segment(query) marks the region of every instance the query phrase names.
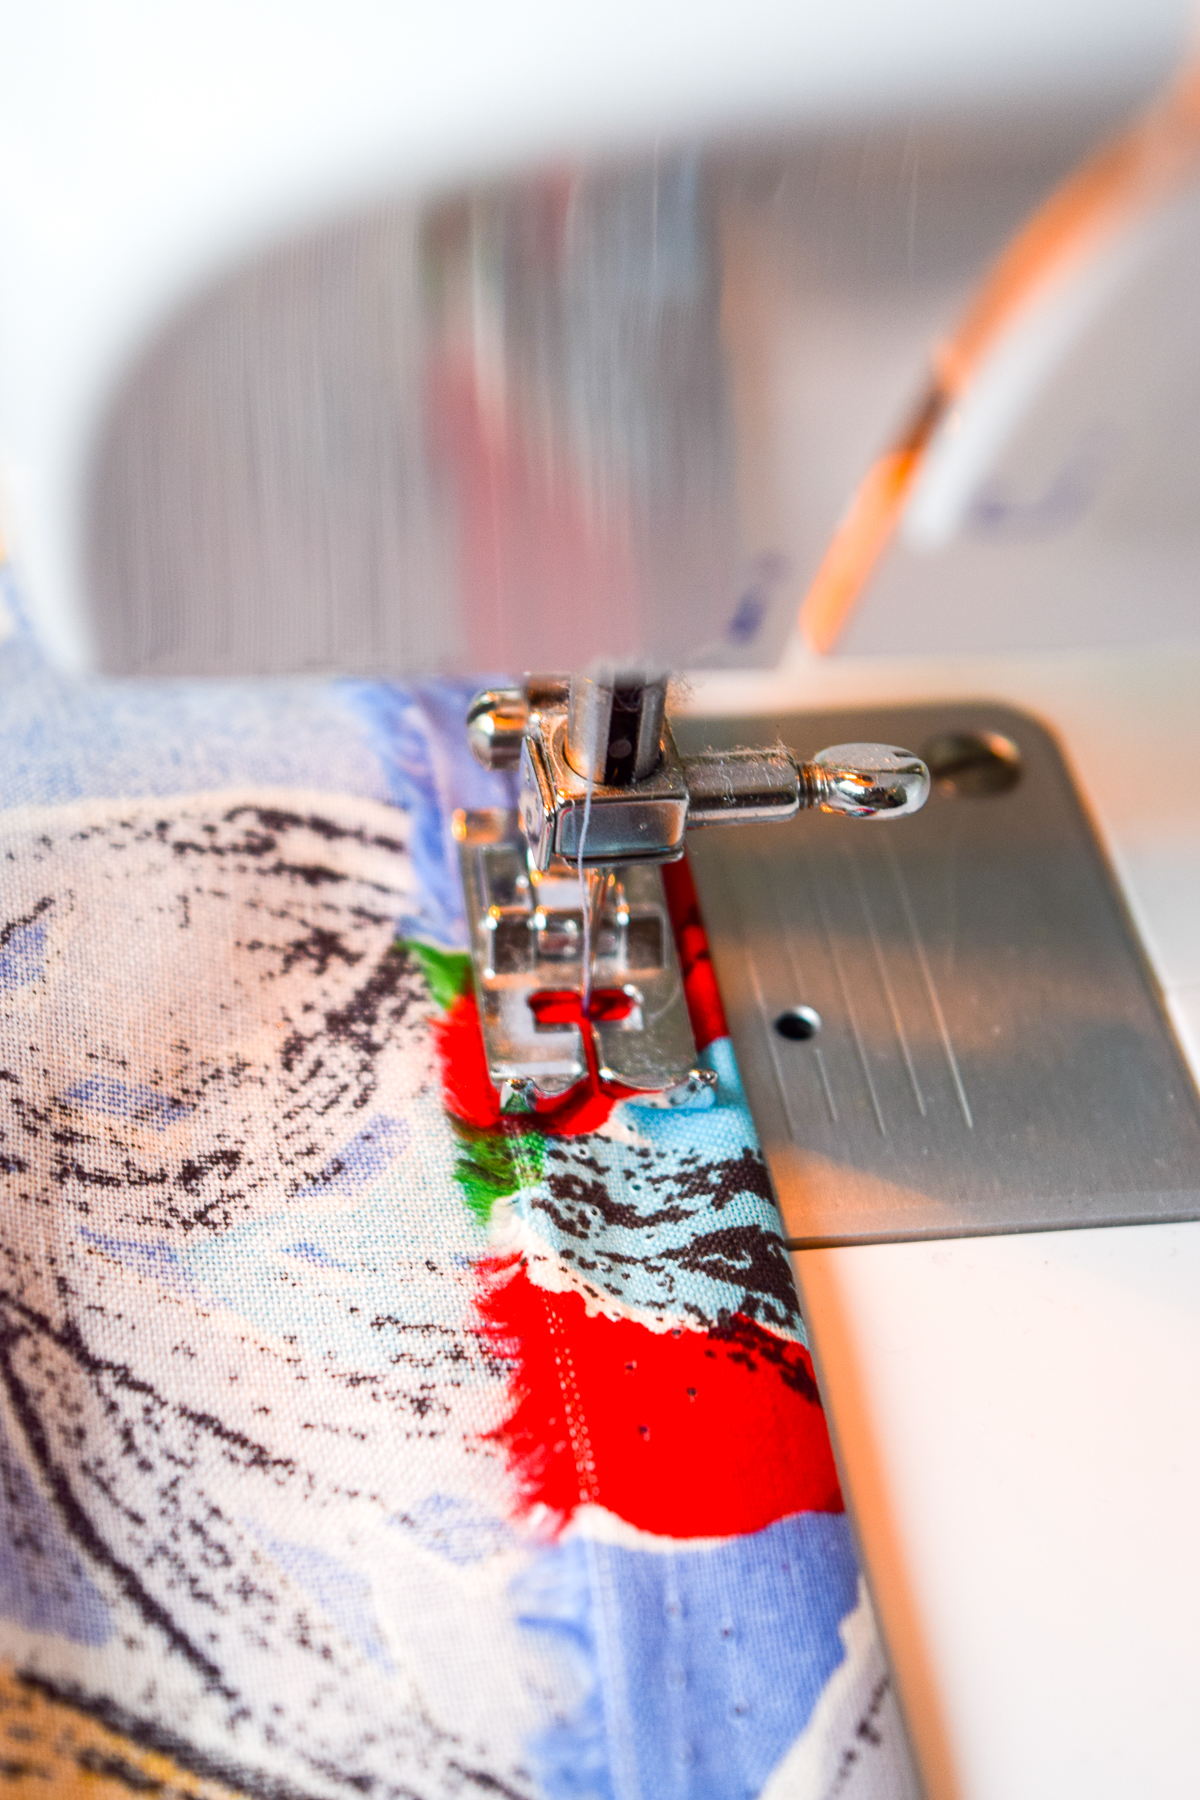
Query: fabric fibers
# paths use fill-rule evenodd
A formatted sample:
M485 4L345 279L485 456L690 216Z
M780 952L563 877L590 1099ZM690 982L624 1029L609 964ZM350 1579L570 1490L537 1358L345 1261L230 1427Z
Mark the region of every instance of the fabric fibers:
M503 804L505 785L470 766L458 727L463 693L362 683L81 683L48 672L29 640L10 584L0 671L0 1781L15 1793L208 1800L430 1800L474 1794L555 1800L885 1799L915 1792L846 1519L774 1206L688 895L676 897L695 1020L720 1086L710 1112L679 1115L605 1101L558 1122L501 1120L482 1065L447 818L452 804Z

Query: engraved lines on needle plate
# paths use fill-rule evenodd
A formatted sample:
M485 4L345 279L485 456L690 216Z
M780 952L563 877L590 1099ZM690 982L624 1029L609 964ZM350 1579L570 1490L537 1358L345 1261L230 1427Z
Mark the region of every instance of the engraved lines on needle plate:
M781 741L805 757L821 743L875 740L924 746L1003 742L1018 756L1020 778L989 786L939 779L924 811L911 820L860 827L813 812L791 826L698 833L689 853L746 1090L793 1245L803 1246L1200 1218L1200 1102L1113 881L1054 741L1036 720L990 703L956 702L892 711L697 721L683 746Z
M771 1034L770 1056L786 1124L793 1139L818 1147L831 1128L844 1146L846 1133L870 1132L878 1138L925 1136L932 1131L974 1128L972 1110L938 990L935 953L928 944L893 847L887 842L861 847L847 845L819 859L798 859L786 909L782 908L764 856L755 850L747 858L746 876L763 898L759 926L744 945L748 975L759 1011L770 1018L792 1005L812 1006L823 1021L819 1034L806 1042L787 1042Z

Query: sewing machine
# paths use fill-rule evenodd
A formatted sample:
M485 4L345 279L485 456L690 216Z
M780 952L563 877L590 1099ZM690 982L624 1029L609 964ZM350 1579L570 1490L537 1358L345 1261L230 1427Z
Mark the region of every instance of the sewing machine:
M473 37L425 45L442 83L355 64L351 37L385 30L368 8L333 46L345 94L312 116L331 46L298 30L277 96L240 110L215 64L192 118L157 117L166 174L144 152L144 121L113 141L67 87L57 168L14 156L2 230L24 278L4 283L2 411L9 533L42 634L64 662L122 673L533 669L574 675L487 693L468 721L485 761L521 770L516 823L462 820L481 993L496 997L492 1066L509 1105L543 1104L585 1077L593 993L605 1078L688 1105L704 1101L677 1000L654 860L678 851L685 826L745 815L744 833L702 832L694 862L739 1050L787 1218L849 1491L924 1783L936 1795L1187 1790L1187 1661L1145 1673L1147 1641L1188 1646L1198 1587L1188 1559L1200 1448L1167 1399L1166 1365L1194 1364L1193 1224L1120 1225L1194 1216L1195 1101L1054 747L1030 721L966 707L963 696L998 692L1062 728L1165 985L1196 986L1185 894L1198 821L1187 775L1196 653L1140 651L1135 677L1109 660L1014 660L1014 647L1139 643L1194 633L1186 490L1138 516L1117 558L1069 537L1121 450L1077 421L1066 458L1033 405L990 436L962 413L973 465L944 433L897 550L846 629L859 658L820 663L789 637L790 620L845 499L919 387L925 350L1026 210L1165 75L1183 22L1162 12L879 18L820 42L773 16L642 39L642 18L610 18L594 83L584 33L529 15L543 48L524 61L472 14ZM959 923L910 889L954 815L969 839L1074 859L1096 914L1076 972L1103 957L1093 1060L1070 1113L1052 1078L1069 1058L1057 1040L1019 1098L1059 1124L1052 1177L982 1178L983 1116L949 981ZM788 818L812 807L906 815L926 797L922 756L786 741L795 712L932 702L915 742L941 785L921 818L870 826L903 875L885 891L840 819ZM597 275L615 269L603 304L667 310L690 351L675 388L650 383L661 349L650 334L621 353L634 375L612 395L613 348L595 339ZM545 245L573 203L594 228L566 318L552 315L563 264L534 258L521 309L505 286L504 244ZM905 895L923 929L877 982L878 1020L848 992L846 920L863 955L910 930ZM808 843L818 880L802 928L778 917L779 882L736 883ZM1044 1028L1066 1004L1048 977L1078 915L1070 896L1036 924L1051 952L1034 1017ZM717 137L752 122L790 127L704 155L643 151L647 134ZM105 21L109 106L121 104L120 61L154 22L132 11ZM1141 889L1135 848L1149 802L1175 882ZM590 188L521 171L581 146L600 160ZM919 1135L942 1106L959 1135L938 1186L913 1172L947 1140ZM1013 1002L1021 974L999 920L992 1008ZM413 421L412 395L457 433L432 460ZM663 669L706 666L666 726ZM579 1014L538 1018L526 998L578 984ZM1112 1379L1125 1397L1118 1453L1093 1385ZM751 930L781 933L797 961L767 970ZM599 442L570 400L610 398L610 433ZM922 1063L906 981L926 1009L937 1074ZM1028 401L1059 366L1043 351L1019 364ZM215 159L207 150L214 93L224 95L231 129ZM472 550L459 533L484 494L492 533ZM992 119L955 124L946 96L979 105L991 89ZM1098 1221L1119 1229L1049 1237L988 1235ZM538 553L515 555L495 526L516 514ZM909 1129L905 1179L871 1157ZM270 434L281 417L308 450L291 468ZM1092 1367L1121 1327L1125 1373ZM644 461L631 475L617 455L637 425ZM885 1081L913 1095L902 1129ZM922 157L936 193L928 215L919 206ZM866 1073L849 1103L838 1062ZM1021 153L1001 154L1023 106ZM1078 307L1054 343L1082 338ZM1181 915L1165 950L1155 920ZM34 80L24 105L57 104ZM260 83L268 42L244 66ZM564 565L580 604L560 604ZM1150 1547L1132 1534L1157 1510ZM28 142L54 135L26 114ZM1132 772L1120 752L1151 746Z

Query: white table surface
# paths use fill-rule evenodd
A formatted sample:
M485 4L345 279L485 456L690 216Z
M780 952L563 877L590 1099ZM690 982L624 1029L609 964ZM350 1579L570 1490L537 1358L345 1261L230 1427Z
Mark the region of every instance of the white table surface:
M795 1258L847 1491L924 1785L931 1800L1047 1800L1200 1794L1200 1733L1196 1725L1200 1648L1200 1223L806 1251ZM1056 730L1120 877L1194 1070L1200 1068L1200 656L1194 648L1018 659L813 662L798 651L770 680L724 677L696 683L692 707L711 712L956 697L1000 698L1029 708Z

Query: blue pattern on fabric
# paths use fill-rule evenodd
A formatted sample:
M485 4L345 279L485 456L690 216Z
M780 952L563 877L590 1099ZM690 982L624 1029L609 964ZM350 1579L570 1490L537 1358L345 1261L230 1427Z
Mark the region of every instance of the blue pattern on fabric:
M371 1604L372 1588L368 1578L341 1560L316 1547L281 1539L257 1521L247 1521L257 1539L284 1571L315 1598L327 1616L365 1656L391 1672L393 1665Z
M409 813L413 823L410 852L429 905L412 932L443 946L464 948L467 938L457 861L447 824L454 807L496 807L516 804L512 778L483 772L470 755L463 726L469 701L479 683L427 682L412 690L379 681L343 680L335 689L365 724L385 779L387 796Z
M402 1515L393 1515L388 1523L408 1533L426 1550L459 1567L482 1563L498 1553L511 1552L519 1546L520 1540L506 1521L458 1495L432 1492Z
M484 770L476 761L468 745L464 725L470 701L483 688L505 685L499 678L460 680L447 678L416 683L413 690L414 699L425 718L442 804L447 812L455 808L516 807L516 773L493 773Z
M858 1601L858 1566L845 1514L803 1513L711 1547L627 1548L576 1534L545 1555L516 1592L522 1620L532 1630L551 1633L569 1645L590 1676L585 1702L574 1717L544 1733L535 1746L541 1781L550 1800L616 1796L623 1800L752 1800L793 1741L802 1732L826 1683L845 1655L837 1627ZM598 1746L606 1746L607 1762L598 1761Z
M354 1192L366 1186L389 1167L411 1142L411 1129L407 1121L380 1114L347 1142L334 1159L311 1180L311 1189L329 1194ZM310 1190L305 1190L302 1197L308 1198Z
M573 1538L544 1551L513 1585L519 1623L540 1637L548 1637L574 1670L581 1695L570 1715L554 1719L538 1736L530 1748L541 1791L551 1800L615 1800L596 1619L597 1595L591 1547L583 1538Z
M327 681L291 679L279 682L74 680L48 668L22 635L0 645L0 678L4 697L0 712L0 756L6 806L54 803L89 797L185 794L253 784L306 788L385 800L389 793L368 734Z
M130 1085L115 1079L92 1076L70 1088L63 1097L66 1102L82 1110L127 1119L163 1132L195 1110L190 1106L144 1085Z
M80 1645L100 1647L110 1640L114 1629L108 1605L88 1576L47 1501L41 1496L8 1440L0 1428L0 1617L14 1620L28 1630L47 1633Z
M43 974L46 931L43 924L29 920L8 927L0 944L0 989L15 989L29 984Z
M164 1287L195 1293L197 1288L178 1251L169 1244L119 1238L81 1226L78 1233L85 1244Z
M318 1246L307 1242L299 1242L283 1247L282 1254L297 1257L316 1266L330 1269L349 1270L351 1266L330 1256Z

